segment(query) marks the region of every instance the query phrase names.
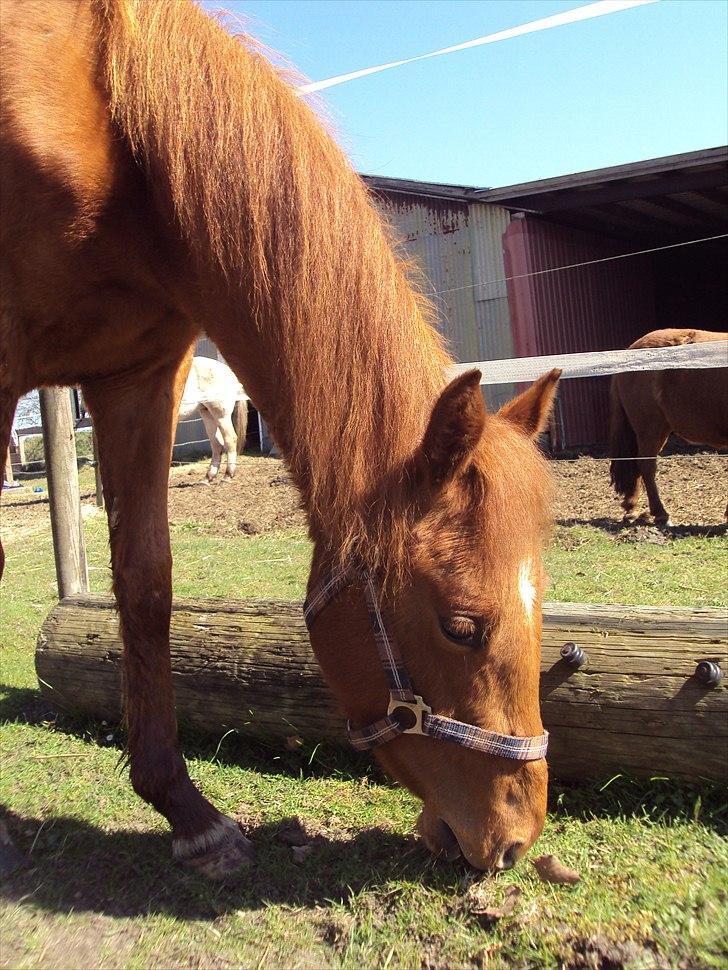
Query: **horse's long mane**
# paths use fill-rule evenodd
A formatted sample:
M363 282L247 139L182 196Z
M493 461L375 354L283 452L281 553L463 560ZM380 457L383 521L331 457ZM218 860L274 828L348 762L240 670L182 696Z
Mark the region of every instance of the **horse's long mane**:
M300 489L317 539L324 537L334 555L361 554L373 565L390 565L402 537L376 500L381 481L395 477L420 440L433 403L444 384L444 368L449 360L431 323L431 308L411 283L405 262L395 257L390 240L364 186L310 107L295 93L251 40L231 36L192 2L139 2L135 0L92 0L97 6L106 85L114 118L137 158L145 165L157 197L162 193L201 267L225 289L241 321L241 342L253 336L270 360L269 385L277 390L261 405Z

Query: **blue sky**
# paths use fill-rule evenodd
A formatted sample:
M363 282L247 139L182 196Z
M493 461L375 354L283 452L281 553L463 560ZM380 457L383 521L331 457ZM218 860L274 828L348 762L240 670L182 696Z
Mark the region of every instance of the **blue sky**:
M321 92L339 139L358 171L378 175L493 187L719 145L728 142L728 2L724 0L662 0L642 7L397 68ZM281 53L309 78L316 80L447 46L584 5L556 0L213 0L202 0L208 10L223 7L250 19L247 30Z

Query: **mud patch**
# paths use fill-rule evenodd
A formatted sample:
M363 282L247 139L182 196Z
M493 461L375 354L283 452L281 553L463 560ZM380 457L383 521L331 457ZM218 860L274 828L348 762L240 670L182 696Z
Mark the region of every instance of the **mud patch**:
M563 965L568 970L628 970L628 968L638 967L642 970L660 970L668 964L658 956L657 947L652 941L642 945L632 941L624 942L614 942L600 935L570 940L572 952Z
M171 469L169 495L169 523L194 522L200 532L218 535L250 535L305 527L305 518L300 506L299 494L289 477L281 460L265 457L240 456L235 479L222 479L210 485L204 484L205 462Z

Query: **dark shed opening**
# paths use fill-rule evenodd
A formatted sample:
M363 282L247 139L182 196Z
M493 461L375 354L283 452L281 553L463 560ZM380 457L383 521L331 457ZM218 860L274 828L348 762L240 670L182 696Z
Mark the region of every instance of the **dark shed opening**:
M677 327L725 331L728 319L728 289L725 269L728 264L728 238L718 239L558 272L534 275L545 269L643 250L655 249L728 233L728 146L491 190L475 191L472 197L510 209L514 218L504 235L505 270L509 277L508 294L517 356L531 356L624 348L650 330ZM560 398L558 440L561 447L572 448L605 444L607 429L608 378L566 381Z

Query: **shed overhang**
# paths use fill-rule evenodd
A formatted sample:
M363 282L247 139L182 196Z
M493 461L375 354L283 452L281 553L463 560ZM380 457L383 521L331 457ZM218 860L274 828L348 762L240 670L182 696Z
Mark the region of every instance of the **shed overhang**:
M470 197L479 201L497 204L513 211L536 215L566 226L621 238L665 241L669 239L681 240L728 233L728 145L704 150L494 189L474 189Z

